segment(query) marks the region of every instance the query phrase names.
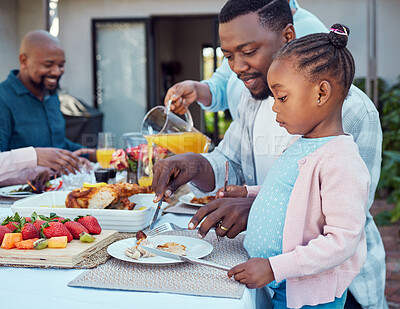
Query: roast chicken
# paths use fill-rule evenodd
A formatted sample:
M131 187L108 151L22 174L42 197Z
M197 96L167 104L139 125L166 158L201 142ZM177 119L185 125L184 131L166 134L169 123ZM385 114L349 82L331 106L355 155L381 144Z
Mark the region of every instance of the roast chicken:
M100 187L87 188L85 187L76 189L69 193L66 199L65 204L67 208L79 208L102 209L106 208L127 209L132 210L135 204L130 202L127 198L133 195L141 193L149 193L153 191L148 187L143 187L136 184L124 183L119 183L115 184L110 184Z

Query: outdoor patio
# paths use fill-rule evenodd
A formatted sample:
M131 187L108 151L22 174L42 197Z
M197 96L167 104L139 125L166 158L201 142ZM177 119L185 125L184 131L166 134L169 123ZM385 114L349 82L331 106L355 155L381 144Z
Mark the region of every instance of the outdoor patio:
M400 222L398 222L389 226L380 226L379 229L381 233L385 248L386 252L387 279L386 280L386 296L389 308L394 309L400 308ZM377 200L373 205L371 211L372 215L375 215L380 212L384 210L390 210L392 207L392 205L388 205L384 200Z

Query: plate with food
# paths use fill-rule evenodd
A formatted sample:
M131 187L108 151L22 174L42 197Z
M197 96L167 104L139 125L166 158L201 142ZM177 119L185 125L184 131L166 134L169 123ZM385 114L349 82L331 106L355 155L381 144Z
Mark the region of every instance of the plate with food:
M195 197L193 193L188 193L179 197L179 201L184 204L193 206L200 207L214 200L215 200L215 196L207 196L199 198Z
M0 196L7 197L21 198L43 193L51 191L59 191L62 187L62 181L60 177L55 179L42 181L42 182L35 181L35 180L31 182L27 181L27 184L21 185L14 185L0 188Z
M213 246L206 241L201 239L183 236L173 235L159 235L147 238L143 232L139 231L136 236L136 238L130 238L118 241L112 244L107 248L107 252L113 257L125 261L136 263L151 265L162 265L180 263L181 261L174 260L159 256L157 256L141 248L142 245L174 253L176 254L187 255L191 257L200 258L207 256L212 252Z

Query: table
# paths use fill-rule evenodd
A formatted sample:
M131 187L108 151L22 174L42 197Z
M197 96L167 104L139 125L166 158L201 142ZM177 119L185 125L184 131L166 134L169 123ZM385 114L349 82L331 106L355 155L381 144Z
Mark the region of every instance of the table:
M192 296L175 294L125 291L68 287L67 283L86 270L64 269L17 268L7 267L0 267L0 309L11 308L15 306L36 309L43 308L44 305L54 304L58 308L113 309L134 308L193 309L217 308L244 309L256 308L255 302L255 290L245 289L243 297L238 299ZM166 222L172 222L183 227L187 225L191 217L186 215L165 214L157 222L156 226ZM11 215L10 204L4 204L0 199L0 218Z

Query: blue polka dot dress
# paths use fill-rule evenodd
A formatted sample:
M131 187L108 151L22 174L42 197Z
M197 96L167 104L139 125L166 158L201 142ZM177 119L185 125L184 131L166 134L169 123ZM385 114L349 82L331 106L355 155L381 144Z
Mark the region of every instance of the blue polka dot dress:
M313 152L335 136L330 137L316 138L300 138L287 148L281 156L276 160L268 173L266 178L251 208L248 220L246 236L244 241L244 245L250 257L256 257L267 258L278 255L282 253L282 238L287 206L290 198L293 187L299 174L298 161ZM273 288L279 287L278 282L274 281L267 285Z

